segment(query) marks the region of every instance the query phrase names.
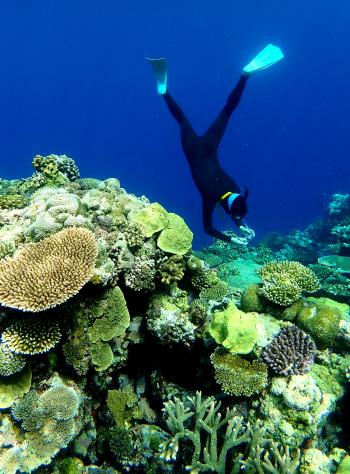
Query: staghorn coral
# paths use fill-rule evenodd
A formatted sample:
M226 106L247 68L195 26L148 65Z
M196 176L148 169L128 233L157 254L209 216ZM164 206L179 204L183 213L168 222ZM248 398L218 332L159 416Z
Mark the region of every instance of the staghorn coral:
M291 325L282 329L280 332L264 350L262 353L262 357L268 366L277 374L287 376L294 374L304 374L309 371L314 361L316 346L310 336L305 333L295 325Z
M8 345L2 342L0 345L0 376L9 376L22 370L26 363L26 359L22 356L14 353L9 349Z
M97 254L97 247L95 238L92 232L81 228L69 228L61 231L35 244L29 244L25 246L13 257L0 260L0 303L5 306L32 312L41 311L53 307L66 301L80 290L91 277L93 273Z
M260 291L265 298L280 306L287 306L298 300L301 296L302 292L313 292L318 290L320 286L319 282L314 272L298 262L290 261L272 261L259 269L259 275L263 281L263 285Z
M250 362L239 356L231 354L219 348L211 355L210 359L215 371L215 379L225 393L236 396L243 396L250 397L256 394L261 393L267 384L267 368L266 364L254 360Z
M186 470L193 474L203 472L214 472L221 474L226 474L226 466L230 461L232 472L239 472L242 454L231 451L235 448L250 441L251 435L249 428L245 429L243 423L243 417L238 416L233 408L227 409L225 415L220 413L221 404L212 397L204 398L199 391L193 397L189 396L183 401L176 397L164 404L163 410L167 427L173 437L160 445L162 458L169 461L175 461L179 452L184 446L184 442L188 441L192 444L190 464L186 466Z
M2 341L6 344L10 351L14 352L15 354L32 355L43 353L52 349L61 340L61 330L58 321L47 318L39 317L41 318L31 318L11 320L6 326L2 333Z

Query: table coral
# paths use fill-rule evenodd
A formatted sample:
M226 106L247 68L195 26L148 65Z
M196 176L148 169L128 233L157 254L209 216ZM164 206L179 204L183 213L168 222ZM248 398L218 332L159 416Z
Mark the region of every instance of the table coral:
M215 370L215 379L225 393L236 396L243 396L250 397L259 393L267 386L267 366L263 363L255 360L251 362L248 361L239 356L228 353L218 349L211 355L210 358Z
M62 303L77 293L91 277L94 271L97 254L97 245L93 233L85 229L73 228L61 231L35 244L29 244L24 247L13 257L6 259L0 260L0 303L5 306L35 312L50 308Z

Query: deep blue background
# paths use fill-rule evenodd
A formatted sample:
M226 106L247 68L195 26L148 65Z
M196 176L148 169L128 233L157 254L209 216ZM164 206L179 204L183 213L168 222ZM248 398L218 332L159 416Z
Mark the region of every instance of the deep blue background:
M330 195L335 192L348 192L350 185L349 84L350 62L350 6L348 0L327 1L321 0L247 0L241 1L179 0L172 2L149 0L2 0L0 20L0 141L1 177L12 178L32 174L31 161L34 154L65 153L77 160L83 176L118 177L127 190L160 202L169 210L181 214L196 233L195 246L212 241L202 231L200 201L181 150L177 127L156 91L154 78L143 56L165 56L169 63L169 89L182 106L198 131L203 131L215 116L239 76L241 68L263 47L271 41L285 50L286 58L283 62L251 78L238 111L234 114L220 149L222 163L238 182L250 188L248 224L256 229L259 235L271 230L287 231L295 227L302 228L321 212Z

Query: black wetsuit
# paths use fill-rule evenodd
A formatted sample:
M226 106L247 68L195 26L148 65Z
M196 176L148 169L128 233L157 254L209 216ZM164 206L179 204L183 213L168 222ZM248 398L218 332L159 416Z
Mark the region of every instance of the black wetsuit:
M213 227L212 220L213 211L218 203L221 203L226 211L229 212L225 207L225 202L219 200L226 192L240 193L240 188L230 176L224 171L220 165L217 154L217 150L226 128L231 115L238 104L240 100L246 84L248 76L242 75L237 84L232 91L229 96L226 103L215 120L203 135L197 135L193 129L191 124L181 109L168 92L163 96L168 107L171 113L180 125L182 146L187 159L189 163L193 179L202 197L203 219L204 228L205 232L214 237L225 241L230 242L230 238ZM241 225L241 220L235 220L237 226Z

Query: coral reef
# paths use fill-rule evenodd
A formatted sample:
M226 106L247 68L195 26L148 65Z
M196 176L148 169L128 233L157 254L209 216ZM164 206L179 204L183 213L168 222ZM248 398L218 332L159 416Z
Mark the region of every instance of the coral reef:
M65 155L35 156L33 176L23 179L0 181L0 473L124 474L235 473L286 474L347 472L350 440L345 421L350 367L350 278L345 266L350 255L350 195L335 195L324 215L304 231L298 230L285 237L275 233L261 243L243 248L219 241L194 253L192 249L192 232L182 218L144 197L128 193L117 179L82 178L74 161ZM305 295L317 291L315 298Z

